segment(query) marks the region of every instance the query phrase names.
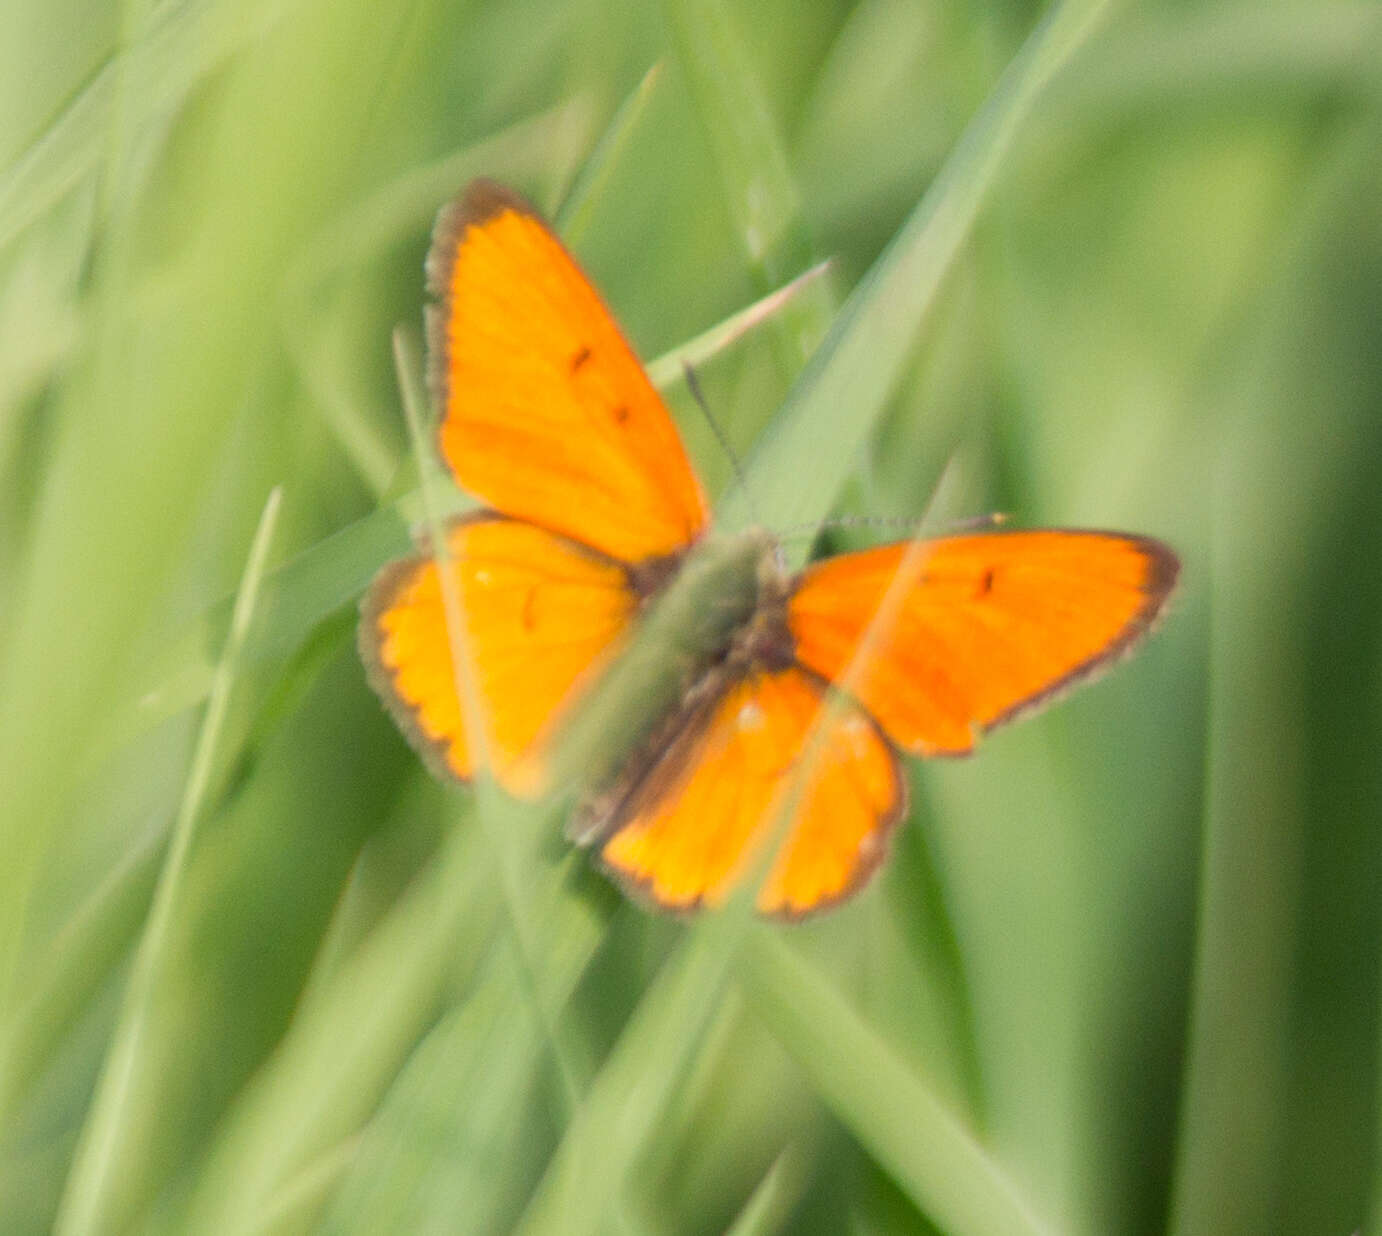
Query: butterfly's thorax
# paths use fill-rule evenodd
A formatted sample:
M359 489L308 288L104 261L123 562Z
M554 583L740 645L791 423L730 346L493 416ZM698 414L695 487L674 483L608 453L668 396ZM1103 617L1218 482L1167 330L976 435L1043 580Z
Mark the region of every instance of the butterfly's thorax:
M762 530L750 530L736 536L710 539L688 554L644 562L629 568L630 577L642 601L647 638L659 644L664 655L699 672L721 663L747 664L749 660L768 656L785 634L786 579L776 560L776 542Z
M755 599L751 613L732 636L726 655L726 668L733 673L784 670L794 662L794 648L787 617L787 606L791 591L791 581L781 562L776 543L760 533L766 543L758 560Z

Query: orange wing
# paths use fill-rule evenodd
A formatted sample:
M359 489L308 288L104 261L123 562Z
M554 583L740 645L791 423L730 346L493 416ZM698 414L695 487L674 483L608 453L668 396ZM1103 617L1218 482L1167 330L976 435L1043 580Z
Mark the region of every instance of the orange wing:
M541 525L628 563L670 554L686 548L707 525L706 502L666 408L607 309L564 247L526 203L494 182L478 181L439 217L427 265L430 289L440 302L432 319L433 386L442 411L440 450L460 485L503 513Z
M905 792L893 753L870 718L846 700L823 715L824 685L797 667L755 672L711 693L700 707L681 719L675 736L654 754L613 812L612 831L602 845L602 860L622 880L663 908L686 910L721 903L750 868L762 845L773 836L796 780L794 774L815 721L823 716L825 729L812 751L779 853L757 897L760 911L794 917L838 901L859 887L883 857L887 832L905 810Z
M512 792L531 795L541 789L541 741L566 704L615 651L639 604L624 566L530 524L488 515L454 521L447 529L450 568L476 678L476 697L487 726L488 747L496 778ZM464 779L474 775L475 749L467 734L448 633L441 569L430 551L386 566L364 597L359 637L362 657L373 685L413 744L435 769Z
M1102 532L1054 530L966 535L924 543L918 579L901 599L894 618L850 681L850 690L900 747L919 755L962 754L972 750L977 734L1014 718L1110 662L1146 633L1174 586L1179 564L1169 547L1150 538ZM832 681L843 677L909 546L903 543L829 559L804 571L788 604L788 622L799 662Z

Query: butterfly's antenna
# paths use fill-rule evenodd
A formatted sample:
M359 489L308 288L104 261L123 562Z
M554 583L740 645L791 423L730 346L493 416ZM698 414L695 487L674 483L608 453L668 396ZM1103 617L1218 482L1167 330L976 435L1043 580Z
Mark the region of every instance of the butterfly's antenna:
M761 524L762 520L753 503L752 495L739 459L722 427L712 413L704 397L695 371L689 363L683 362L682 367L687 386L702 412L718 443L730 461L736 486L742 491L750 514L755 523Z
M866 527L915 532L920 520L908 517L872 515L845 515L825 518L812 524L794 525L778 534L785 538L815 535L828 529Z
M935 504L946 474L954 462L953 454L947 461L941 475L927 500L926 509L918 517L906 517L875 515L849 515L829 517L812 524L792 526L778 534L780 540L804 537L813 538L826 529L862 527L904 532L910 539L920 537ZM1008 523L1009 516L1003 512L992 512L950 522L936 531L948 534L989 530Z
M988 530L1006 525L1010 518L1008 512L996 511L959 520L949 525L947 530L956 531L979 531Z
M785 539L815 534L828 529L863 527L905 532L910 535L918 534L925 522L925 516L911 517L870 515L846 515L827 518L814 524L792 526L778 534ZM1002 526L1008 522L1009 516L1003 512L992 512L957 520L944 526L944 532L980 531Z

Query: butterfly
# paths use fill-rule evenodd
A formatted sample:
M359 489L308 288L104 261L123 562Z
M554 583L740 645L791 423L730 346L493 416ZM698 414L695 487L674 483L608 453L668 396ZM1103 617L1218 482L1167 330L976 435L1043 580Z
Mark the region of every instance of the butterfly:
M983 733L1029 712L1132 648L1162 611L1180 569L1173 550L1149 536L1060 529L980 532L838 554L789 575L767 533L749 533L734 543L735 587L684 651L678 699L640 732L622 766L585 796L572 829L625 888L658 908L683 911L722 903L750 873L766 872L755 897L760 912L791 919L837 903L859 889L884 859L889 835L908 807L899 756L965 756ZM555 234L518 194L482 179L440 213L427 262L431 383L440 414L439 453L458 484L485 505L445 525L446 555L427 547L382 569L363 599L358 641L370 682L411 742L435 770L464 781L476 775L481 749L498 784L521 797L541 793L554 739L624 650L648 613L713 541L708 502L667 409L606 306ZM458 605L485 733L481 744L468 733L447 631L447 595ZM908 553L921 555L878 631L869 629Z

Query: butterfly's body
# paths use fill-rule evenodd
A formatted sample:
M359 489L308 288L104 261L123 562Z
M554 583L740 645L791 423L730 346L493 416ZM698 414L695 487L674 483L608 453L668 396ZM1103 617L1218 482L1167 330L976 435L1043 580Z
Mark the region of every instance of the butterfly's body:
M493 183L480 182L440 216L427 274L440 303L432 317L433 389L443 406L440 451L459 483L492 507L447 526L447 567L428 549L382 571L363 603L360 645L373 684L413 742L436 770L467 780L482 759L504 787L527 796L573 777L588 788L570 828L620 881L659 908L682 910L722 902L777 839L756 904L765 912L796 917L848 897L877 866L907 801L898 755L967 755L978 737L1107 665L1148 631L1174 586L1178 563L1169 548L1145 536L1076 530L970 534L838 555L789 576L770 533L712 536L707 503L668 413L608 312L562 245L523 201ZM446 611L461 617L471 670L453 664ZM458 683L469 673L484 740L469 731Z
M639 592L645 607L661 605L668 607L670 635L682 654L710 666L732 658L742 661L749 656L771 657L775 619L781 636L788 640L783 609L791 585L780 564L775 540L763 529L751 529L735 536L709 536L671 562L652 592ZM632 568L630 574L637 589L640 570Z

